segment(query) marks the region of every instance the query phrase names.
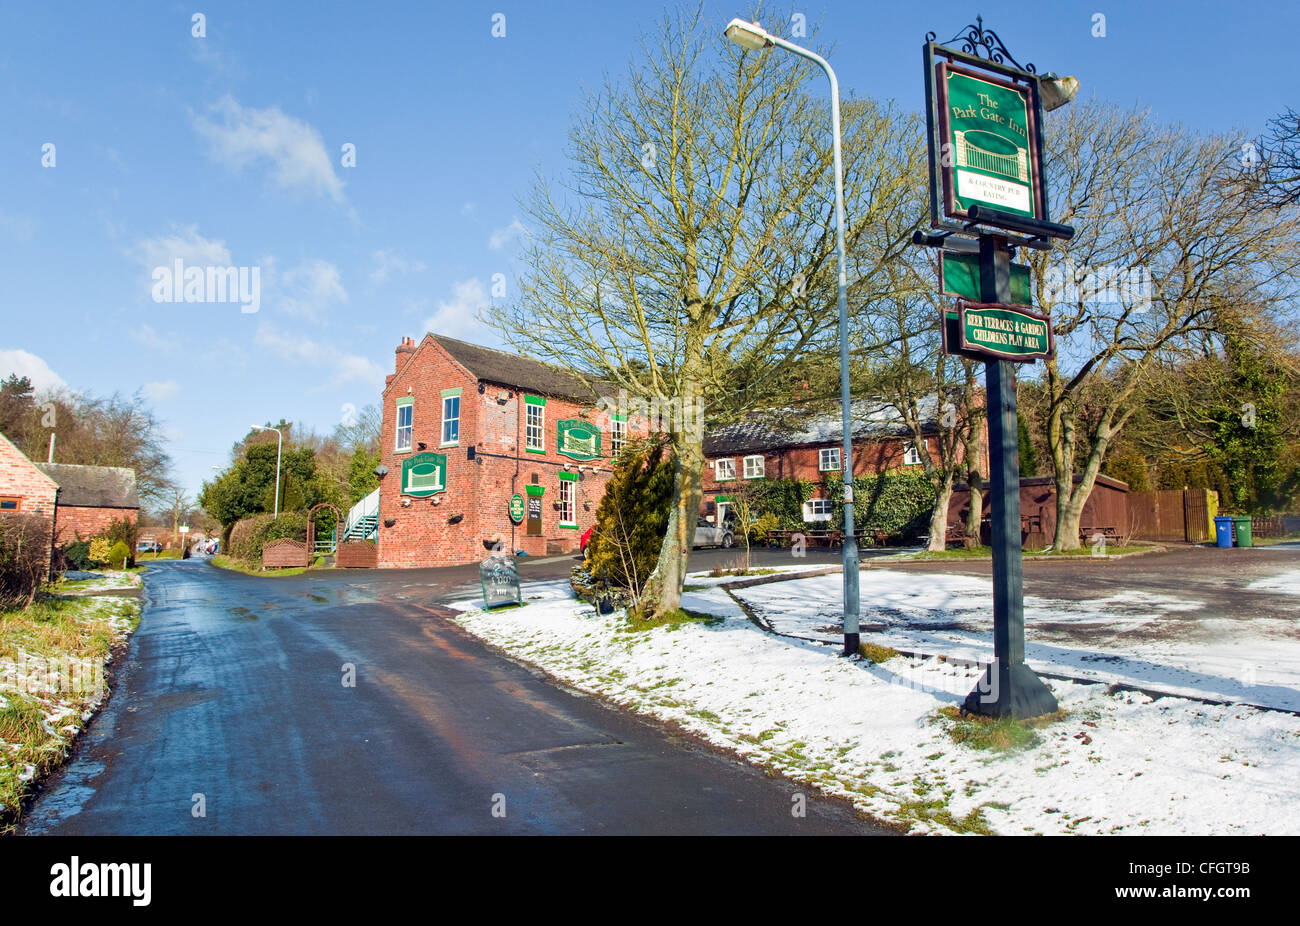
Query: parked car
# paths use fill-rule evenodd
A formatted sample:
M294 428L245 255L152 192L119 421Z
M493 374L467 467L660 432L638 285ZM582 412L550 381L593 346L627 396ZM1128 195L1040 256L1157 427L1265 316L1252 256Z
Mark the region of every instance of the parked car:
M734 522L727 520L721 526L714 524L713 516L699 517L693 540L693 547L716 546L727 548L733 547L734 542Z

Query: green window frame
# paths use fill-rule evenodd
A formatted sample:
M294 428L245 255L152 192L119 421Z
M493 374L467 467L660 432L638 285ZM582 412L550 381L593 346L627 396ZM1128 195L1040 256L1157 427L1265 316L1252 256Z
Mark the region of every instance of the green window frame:
M459 442L459 424L461 400L461 388L442 390L442 404L441 447L448 447L457 446Z
M545 399L533 396L525 396L526 417L525 422L525 451L545 454Z
M396 452L409 452L413 446L413 397L407 396L396 399L396 417L395 440L394 448Z
M578 481L576 473L561 472L559 475L560 527L574 529L578 527L576 518L577 502L577 489Z

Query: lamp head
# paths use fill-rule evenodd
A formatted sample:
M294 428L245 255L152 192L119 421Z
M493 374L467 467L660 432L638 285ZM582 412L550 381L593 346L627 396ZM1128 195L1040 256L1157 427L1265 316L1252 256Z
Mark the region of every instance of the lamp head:
M773 44L771 37L763 27L756 23L751 23L739 18L733 18L726 27L724 34L730 41L748 50L760 50Z
M1045 111L1051 111L1059 108L1069 103L1075 96L1079 88L1079 81L1073 76L1062 77L1050 71L1041 77L1039 81L1041 100Z

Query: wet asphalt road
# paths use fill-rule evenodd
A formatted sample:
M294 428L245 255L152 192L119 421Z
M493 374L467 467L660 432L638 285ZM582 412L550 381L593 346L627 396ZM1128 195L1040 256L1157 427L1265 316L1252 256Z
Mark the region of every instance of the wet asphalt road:
M24 834L867 834L883 832L838 802L808 799L805 819L790 812L798 786L727 758L672 732L558 687L477 642L447 621L434 603L459 588L478 588L475 567L412 571L345 571L276 579L248 577L195 560L154 563L147 572L143 620L117 670L113 694L82 740L78 753L27 813ZM567 576L570 562L528 564L523 580ZM343 686L344 663L355 666L355 688ZM713 554L697 554L691 565L708 566ZM193 815L200 800L206 815Z

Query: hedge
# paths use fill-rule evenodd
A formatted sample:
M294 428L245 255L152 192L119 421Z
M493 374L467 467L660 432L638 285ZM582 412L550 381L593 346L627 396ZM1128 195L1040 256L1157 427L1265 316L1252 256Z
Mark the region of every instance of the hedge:
M935 490L925 473L891 471L881 474L854 478L855 512L855 529L860 534L882 530L889 539L909 539L926 531L935 499ZM843 524L843 481L840 475L830 475L822 482L773 479L748 483L745 490L751 497L751 506L756 518L770 513L777 518L781 529L798 530L831 526L838 528ZM803 504L814 496L819 485L822 489L821 497L832 498L834 505L831 523L804 521Z
M16 607L26 608L48 576L51 537L49 521L40 515L28 514L0 514L0 608L7 610Z
M284 512L277 518L270 514L259 514L238 521L230 529L226 552L231 557L251 563L260 561L263 546L269 541L285 537L305 541L307 517L303 511Z

